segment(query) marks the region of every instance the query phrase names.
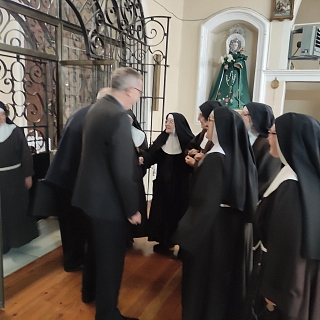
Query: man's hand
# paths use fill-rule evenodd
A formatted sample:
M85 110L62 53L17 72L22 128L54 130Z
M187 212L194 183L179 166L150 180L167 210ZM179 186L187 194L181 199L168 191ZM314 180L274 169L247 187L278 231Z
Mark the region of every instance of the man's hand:
M140 156L139 159L139 165L143 165L144 163L144 158Z
M128 218L129 222L134 225L141 224L141 214L138 210L133 216L130 217L132 218Z
M32 178L33 177L29 176L25 178L25 185L27 189L30 189L32 186Z
M275 309L274 307L277 305L268 299L266 297L265 300L267 302L267 306L266 306L269 311L274 311Z

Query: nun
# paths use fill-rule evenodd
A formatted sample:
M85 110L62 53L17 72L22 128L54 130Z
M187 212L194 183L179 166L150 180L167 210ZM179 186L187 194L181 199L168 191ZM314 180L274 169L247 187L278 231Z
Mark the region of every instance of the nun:
M258 196L260 200L264 193L281 169L281 161L277 158L272 157L269 151L268 132L275 120L271 106L262 103L252 102L248 102L244 107L241 114L248 132L249 140L254 154L258 175ZM250 283L248 293L248 299L249 305L246 307L250 315L251 312L250 301L253 301L257 295L256 289L261 265L261 261L265 250L259 237L256 237L258 232L254 232L253 237L253 271L250 277ZM255 301L256 304L260 303L265 306L264 299L260 299L261 301Z
M261 239L266 249L266 253L261 265L261 282L259 290L265 301L265 310L254 310L253 316L260 315L259 319L298 320L320 320L320 217L319 213L320 201L320 123L310 116L294 113L286 113L276 119L275 124L270 130L268 139L270 144L270 154L281 160L283 167L264 194L256 213L256 222L259 228Z
M200 123L202 130L199 134L192 139L188 145L187 150L187 154L185 159L187 164L192 167L197 167L197 164L206 153L206 152L212 148L212 141L208 140L206 136L207 129L208 125L208 119L211 112L217 107L222 106L220 102L216 101L211 101L211 100L203 103L199 108L200 112L198 116L198 120Z
M28 211L29 195L28 190L32 187L33 164L32 157L25 137L22 130L18 127L8 118L9 109L0 101L0 196L2 223L1 221L3 235L2 240L3 253L7 253L12 248L17 248L28 243L39 235L35 219L28 215Z
M241 114L245 123L248 132L250 143L252 147L255 158L258 174L258 178L259 200L281 169L281 161L278 159L271 156L269 152L268 131L274 123L274 117L272 109L269 105L255 102L250 102L245 105Z
M185 212L188 202L188 177L189 173L192 169L185 163L184 155L184 151L190 141L194 136L191 131L188 122L182 114L178 113L171 113L167 115L165 123L165 129L158 137L148 151L143 154L144 167L148 168L157 163L157 174L156 178L153 182L153 195L147 227L148 241L156 241L159 243L153 247L156 252L166 251L175 245L171 239L177 227L179 221Z
M245 299L247 263L247 257L251 248L247 244L246 232L248 223L252 221L258 198L257 191L257 174L252 152L243 120L237 112L224 107L218 107L210 114L207 136L214 144L201 161L195 175L195 180L188 209L180 221L174 238L180 246L180 257L183 263L182 288L182 320L241 320L243 303Z

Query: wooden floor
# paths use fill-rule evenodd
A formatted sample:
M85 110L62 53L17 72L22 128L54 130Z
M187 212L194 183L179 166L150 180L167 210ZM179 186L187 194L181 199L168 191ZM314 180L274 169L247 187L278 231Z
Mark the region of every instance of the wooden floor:
M64 272L61 262L62 250L60 246L59 248L5 278L5 308L0 310L0 320L50 320L54 319L85 320L94 319L95 309L94 303L85 305L81 300L81 272L68 273ZM119 298L119 308L124 315L138 318L142 320L181 320L180 288L181 278L181 263L176 257L176 250L167 256L153 253L153 243L147 242L146 238L136 239L133 247L126 256L122 285Z

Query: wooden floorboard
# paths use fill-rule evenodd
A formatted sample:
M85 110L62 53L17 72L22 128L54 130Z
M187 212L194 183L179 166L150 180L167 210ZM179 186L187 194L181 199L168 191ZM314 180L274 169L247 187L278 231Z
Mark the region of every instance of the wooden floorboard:
M0 310L0 320L52 320L57 319L80 320L87 320L94 319L95 309L94 303L84 304L81 300L81 272L65 273L62 267L62 250L60 246L55 250L5 278L5 308ZM119 297L119 308L124 315L138 318L142 320L181 320L180 286L181 282L181 262L175 257L178 252L174 251L166 256L153 253L153 243L148 242L146 238L136 239L133 248L129 250L126 257L122 284Z

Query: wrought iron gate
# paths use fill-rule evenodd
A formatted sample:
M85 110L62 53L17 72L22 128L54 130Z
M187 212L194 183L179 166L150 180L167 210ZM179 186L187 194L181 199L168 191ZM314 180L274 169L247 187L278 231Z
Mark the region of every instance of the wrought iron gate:
M130 66L143 74L144 84L143 95L133 109L147 135L150 143L162 129L164 114L166 84L169 23L169 17L144 17L143 9L140 0L0 0L0 100L10 105L10 116L16 124L24 128L30 149L35 155L44 154L49 156L50 151L55 149L62 129L68 115L78 109L94 102L99 89L109 84L112 70L121 66ZM0 275L0 307L4 305L2 277ZM158 121L154 121L156 113Z

